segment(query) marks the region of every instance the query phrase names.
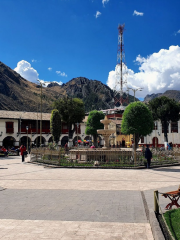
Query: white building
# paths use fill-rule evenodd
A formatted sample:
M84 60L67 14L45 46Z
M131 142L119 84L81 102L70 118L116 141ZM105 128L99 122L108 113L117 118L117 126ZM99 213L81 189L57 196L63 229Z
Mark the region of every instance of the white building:
M15 147L19 147L22 143L26 145L28 140L28 146L32 145L31 144L39 146L40 142L40 124L41 114L36 112L28 112L8 111L0 110L0 147L5 146L6 148ZM50 121L51 113L42 113L42 144L46 146L52 141L52 136L50 132ZM76 143L78 137L79 140L84 139L88 140L90 137L85 134L85 122L81 122L77 130L77 124L75 124L75 132L73 136L73 142ZM59 145L64 146L67 141L68 143L68 131L66 123L62 123L62 133L60 137Z
M5 146L6 148L13 147L19 147L22 143L26 145L28 139L28 146L32 145L31 144L39 146L40 142L40 122L41 114L36 112L28 112L8 111L0 110L0 147ZM156 126L154 123L154 129L150 135L141 138L138 144L149 144L154 146L162 146L164 143L164 130L160 121L157 121ZM52 136L50 132L50 121L51 113L42 113L42 142L46 147L52 140ZM169 124L168 133L168 142L171 142L180 146L180 121L173 123ZM75 123L75 131L73 137L73 142L75 146L78 141L83 140L89 140L93 138L85 134L85 127L87 120L87 115L81 124L80 122L78 129ZM61 124L62 132L60 138L59 145L64 146L67 141L68 143L68 131L66 122ZM107 114L109 119L114 119L119 120L120 115L110 112ZM120 127L116 127L116 131L114 142L116 146L118 139L121 135L119 128ZM99 137L100 145L103 145L102 137Z

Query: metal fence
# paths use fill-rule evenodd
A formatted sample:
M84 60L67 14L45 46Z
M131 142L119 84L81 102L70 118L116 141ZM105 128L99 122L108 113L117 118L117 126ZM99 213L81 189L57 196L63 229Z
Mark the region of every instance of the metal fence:
M130 149L113 149L107 150L100 148L95 149L85 148L77 148L69 149L59 148L55 150L51 150L47 148L35 148L31 150L31 161L61 166L67 167L65 166L100 167L110 167L114 168L123 167L143 167L147 165L146 160L144 156L144 151L137 151L134 155L134 151ZM178 164L180 161L180 151L179 149L171 151L163 151L152 149L153 158L152 159L151 166L165 165L174 164Z

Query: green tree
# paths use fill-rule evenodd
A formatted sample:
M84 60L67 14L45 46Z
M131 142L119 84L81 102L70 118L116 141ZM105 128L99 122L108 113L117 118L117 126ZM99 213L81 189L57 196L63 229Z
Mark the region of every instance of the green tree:
M72 140L73 134L75 130L75 123L79 122L80 123L81 123L85 116L85 113L84 104L82 100L78 98L73 98L65 97L55 101L53 104L53 108L59 109L57 110L59 111L62 121L63 121L68 124L68 129L69 141ZM73 124L74 126L72 130L72 128Z
M136 149L141 136L146 136L146 135L151 133L153 129L154 124L153 123L153 119L151 111L148 108L144 103L140 102L132 102L134 103L130 103L126 108L123 114L122 124L121 126L121 130L123 134L135 134L135 140L134 138L135 143L135 147Z
M177 121L180 119L180 114L179 116L180 108L180 104L173 99L171 99L165 96L161 96L150 101L149 103L149 107L152 112L153 118L155 120L160 120L164 129L164 141L168 143L168 139L167 132L170 121L176 122Z
M53 109L55 110L52 110L50 122L50 127L53 138L53 142L54 141L58 144L61 132L61 118L58 110L57 109Z
M103 129L104 127L104 125L99 121L102 119L104 119L104 115L105 116L103 112L95 110L94 110L90 112L88 118L86 126L85 132L87 135L91 135L93 136L94 144L97 148L97 138L98 134L97 133L97 129Z

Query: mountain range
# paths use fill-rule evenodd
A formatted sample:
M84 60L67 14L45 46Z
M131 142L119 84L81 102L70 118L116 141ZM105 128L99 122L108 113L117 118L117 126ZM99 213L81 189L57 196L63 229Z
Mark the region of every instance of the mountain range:
M77 77L69 81L65 84L60 85L56 83L51 83L46 87L42 87L42 112L51 112L52 108L52 103L59 98L66 96L73 97L77 97L83 100L85 107L86 112L90 111L94 109L103 109L114 108L114 104L113 100L116 93L106 85L101 82L97 80L90 80L84 77ZM4 64L5 63L0 62L0 110L23 111L35 112L40 110L41 89L40 85L31 82L25 79L19 74ZM165 95L178 101L180 100L180 91L172 90L164 93L147 95L145 98L146 102L152 99L161 95ZM134 102L134 97L129 94L129 102Z

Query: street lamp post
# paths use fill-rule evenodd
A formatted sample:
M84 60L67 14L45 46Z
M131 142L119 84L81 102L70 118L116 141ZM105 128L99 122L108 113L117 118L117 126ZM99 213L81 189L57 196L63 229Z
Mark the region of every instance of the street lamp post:
M20 127L19 140L19 148L20 146L21 134L21 115L20 118Z
M78 133L79 123L76 123L77 129L77 149L78 147Z
M36 80L40 83L41 89L41 105L40 103L41 107L40 109L41 113L40 124L40 148L42 145L42 85L45 85L38 79Z
M28 126L26 126L27 134L27 153L28 151Z
M155 147L157 150L157 122L155 120Z
M134 136L134 163L136 166L136 145L135 136L135 132L133 138ZM136 91L142 91L143 88L138 88L134 89L132 88L128 88L128 90L131 89L134 93L134 103L135 101L135 95Z
M135 89L131 88L127 88L130 89L134 92L134 103L135 101L135 95L136 91L142 91L143 88L137 88Z

